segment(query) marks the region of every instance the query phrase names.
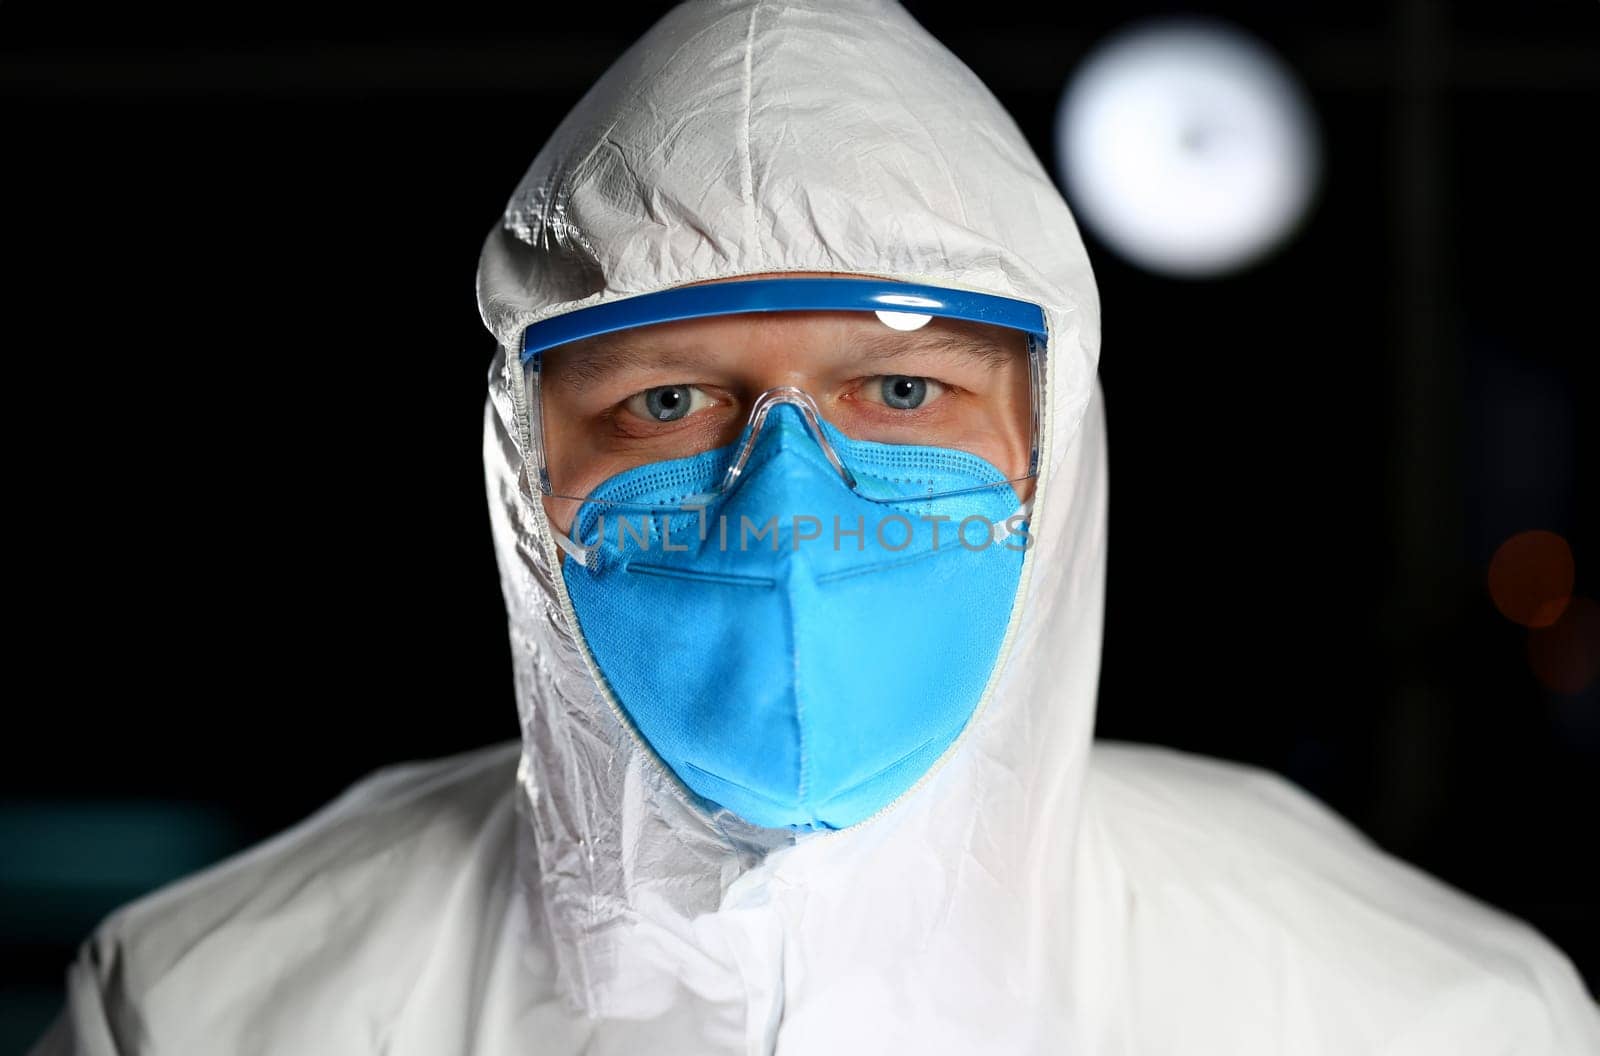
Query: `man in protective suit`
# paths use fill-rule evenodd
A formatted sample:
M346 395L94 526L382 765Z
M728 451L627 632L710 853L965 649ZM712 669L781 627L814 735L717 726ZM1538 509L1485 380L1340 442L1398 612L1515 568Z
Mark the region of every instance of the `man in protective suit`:
M482 317L495 338L483 456L516 670L521 742L380 771L280 836L116 911L86 941L68 974L69 1003L38 1054L755 1054L850 1053L1589 1054L1600 1052L1600 1018L1568 960L1531 928L1397 861L1280 777L1154 747L1092 745L1106 542L1106 434L1096 373L1100 314L1089 262L1067 207L1014 124L976 77L890 0L711 0L675 8L611 67L541 150L484 247L477 278ZM717 525L759 530L730 544Z

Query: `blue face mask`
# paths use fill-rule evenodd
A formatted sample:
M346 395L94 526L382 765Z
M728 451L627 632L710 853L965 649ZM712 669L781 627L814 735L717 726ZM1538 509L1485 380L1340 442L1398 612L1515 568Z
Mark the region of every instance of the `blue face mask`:
M956 738L972 715L995 664L1012 610L1028 538L1014 489L990 483L1003 475L981 458L954 450L851 441L823 422L824 433L856 476L916 473L935 493L976 490L913 504L872 502L847 487L794 406L780 404L767 416L737 485L700 511L650 517L612 504L672 507L712 489L741 445L629 470L601 484L576 514L572 535L588 552L587 562L563 561L563 576L584 636L600 671L638 732L691 791L759 826L804 829L845 827L876 813L913 785Z

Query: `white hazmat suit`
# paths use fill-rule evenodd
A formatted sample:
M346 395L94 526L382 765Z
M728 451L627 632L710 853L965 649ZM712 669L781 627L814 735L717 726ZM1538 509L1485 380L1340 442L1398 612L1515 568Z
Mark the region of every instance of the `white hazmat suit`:
M1098 383L1099 307L1089 262L1069 211L1022 135L977 77L889 0L713 0L675 8L611 67L541 150L484 248L477 280L482 316L498 342L485 418L484 467L516 670L522 740L445 759L385 768L287 832L114 912L84 944L68 975L69 1005L38 1053L338 1056L943 1053L1222 1054L1600 1054L1600 1018L1567 958L1532 929L1396 860L1285 780L1259 770L1154 748L1092 744L1106 554L1107 447ZM861 274L997 293L1043 305L1049 328L1044 455L1029 553L996 676L963 734L913 789L873 819L835 832L784 834L701 813L616 712L585 661L543 509L529 498L503 361L528 323L577 308L702 280L782 271Z

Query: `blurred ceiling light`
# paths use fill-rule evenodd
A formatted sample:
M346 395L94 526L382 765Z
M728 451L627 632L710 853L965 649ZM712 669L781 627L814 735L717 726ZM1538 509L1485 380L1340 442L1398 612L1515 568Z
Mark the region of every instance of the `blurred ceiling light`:
M1223 23L1186 17L1143 23L1121 31L1090 54L1069 82L1058 109L1056 131L1057 160L1070 205L1102 241L1134 263L1153 272L1191 278L1215 277L1249 265L1286 239L1306 212L1318 181L1320 148L1312 111L1294 75L1258 40Z

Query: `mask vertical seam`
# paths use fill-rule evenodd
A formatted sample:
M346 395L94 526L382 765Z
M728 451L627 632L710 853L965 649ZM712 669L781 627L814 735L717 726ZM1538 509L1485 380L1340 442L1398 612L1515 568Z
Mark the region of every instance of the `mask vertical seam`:
M795 601L792 586L782 592L790 648L791 678L793 687L798 766L796 801L811 815L811 808L807 803L808 787L805 716L799 654L800 649L798 616L795 610ZM792 585L792 578L797 574L796 561L798 554L796 549L787 561L786 573Z

